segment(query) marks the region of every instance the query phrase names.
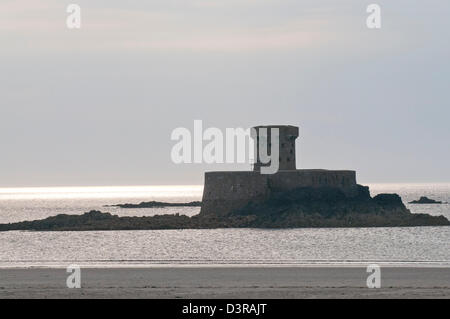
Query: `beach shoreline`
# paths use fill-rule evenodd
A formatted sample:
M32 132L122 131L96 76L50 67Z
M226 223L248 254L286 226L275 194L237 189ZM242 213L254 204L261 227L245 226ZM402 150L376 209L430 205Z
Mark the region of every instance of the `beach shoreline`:
M366 282L369 274L366 267L356 266L345 267L327 266L319 266L245 267L241 266L232 267L193 266L177 267L95 268L81 268L81 289L69 289L66 285L67 278L70 274L63 268L0 268L0 298L76 298L185 298L189 299L218 298L233 299L246 298L250 299L269 298L434 298L450 299L450 267L381 267L381 288L368 289Z

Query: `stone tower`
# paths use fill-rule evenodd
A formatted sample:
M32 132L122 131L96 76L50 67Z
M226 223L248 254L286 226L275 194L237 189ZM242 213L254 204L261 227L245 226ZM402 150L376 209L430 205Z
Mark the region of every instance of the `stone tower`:
M267 126L257 126L253 128L252 138L254 139L256 151L256 160L253 166L253 171L259 172L262 165L263 166L269 166L270 163L263 164L259 157L259 142L263 135L267 136L267 141L262 141L267 147L267 153L271 154L272 143L271 142L271 135L272 129L278 129L279 135L279 170L296 170L296 154L295 145L296 139L299 135L299 128L295 126L285 125L269 125ZM264 128L267 133L263 134ZM253 136L255 132L257 136Z
M258 142L260 138L266 138L267 152L270 157L271 128L279 128L279 170L273 174L261 174L261 167L270 166L270 162L265 164L257 158L255 162L253 171L220 171L206 172L202 202L201 215L218 216L223 216L245 207L250 203L263 202L269 198L271 194L278 192L287 192L299 188L310 188L314 189L323 188L340 190L348 197L357 196L358 190L355 171L347 170L301 169L296 169L295 141L299 134L299 127L286 125L271 125L267 126L255 126L251 133L256 145L255 150L259 147ZM261 127L267 129L266 137L260 134Z

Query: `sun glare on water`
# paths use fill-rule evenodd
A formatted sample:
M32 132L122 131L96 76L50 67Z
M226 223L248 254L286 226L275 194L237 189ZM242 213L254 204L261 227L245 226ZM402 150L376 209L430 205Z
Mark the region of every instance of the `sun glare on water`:
M36 187L14 188L0 188L0 200L36 199L59 199L82 198L116 198L121 197L134 198L139 198L145 196L160 197L183 196L193 196L201 194L203 190L203 186L199 185L158 185L153 186L110 186L88 187Z

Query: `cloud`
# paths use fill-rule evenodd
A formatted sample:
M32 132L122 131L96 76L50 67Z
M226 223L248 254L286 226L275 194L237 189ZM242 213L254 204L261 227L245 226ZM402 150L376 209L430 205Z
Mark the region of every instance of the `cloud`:
M222 51L231 52L249 50L309 48L326 44L334 34L326 30L328 25L333 22L333 17L325 16L278 16L272 13L271 8L276 5L273 0L257 1L252 0L240 1L193 0L184 2L184 10L172 4L164 6L158 1L152 2L154 6L141 7L132 2L130 7L115 5L106 6L92 5L88 2L80 1L82 12L82 30L67 30L65 23L66 16L65 3L52 0L29 4L24 0L2 2L0 9L0 33L6 52L33 50L39 52L115 50L127 49L158 50L183 50ZM258 10L258 16L255 15L253 10Z

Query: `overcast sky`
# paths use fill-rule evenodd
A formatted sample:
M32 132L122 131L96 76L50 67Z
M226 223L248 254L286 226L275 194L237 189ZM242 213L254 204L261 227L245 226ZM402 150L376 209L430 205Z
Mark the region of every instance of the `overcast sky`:
M441 0L374 1L260 0L159 0L154 1L82 0L44 0L38 1L0 0L0 186L144 185L159 184L202 184L204 170L246 169L248 166L188 164L174 165L170 158L172 130L178 127L192 128L194 119L202 119L205 127L248 127L260 124L288 124L300 126L300 136L297 142L297 167L305 168L355 169L360 182L450 182L450 2ZM66 26L66 6L71 3L80 4L82 11L82 28L70 31ZM366 27L366 6L375 2L381 5L382 28L374 31Z

